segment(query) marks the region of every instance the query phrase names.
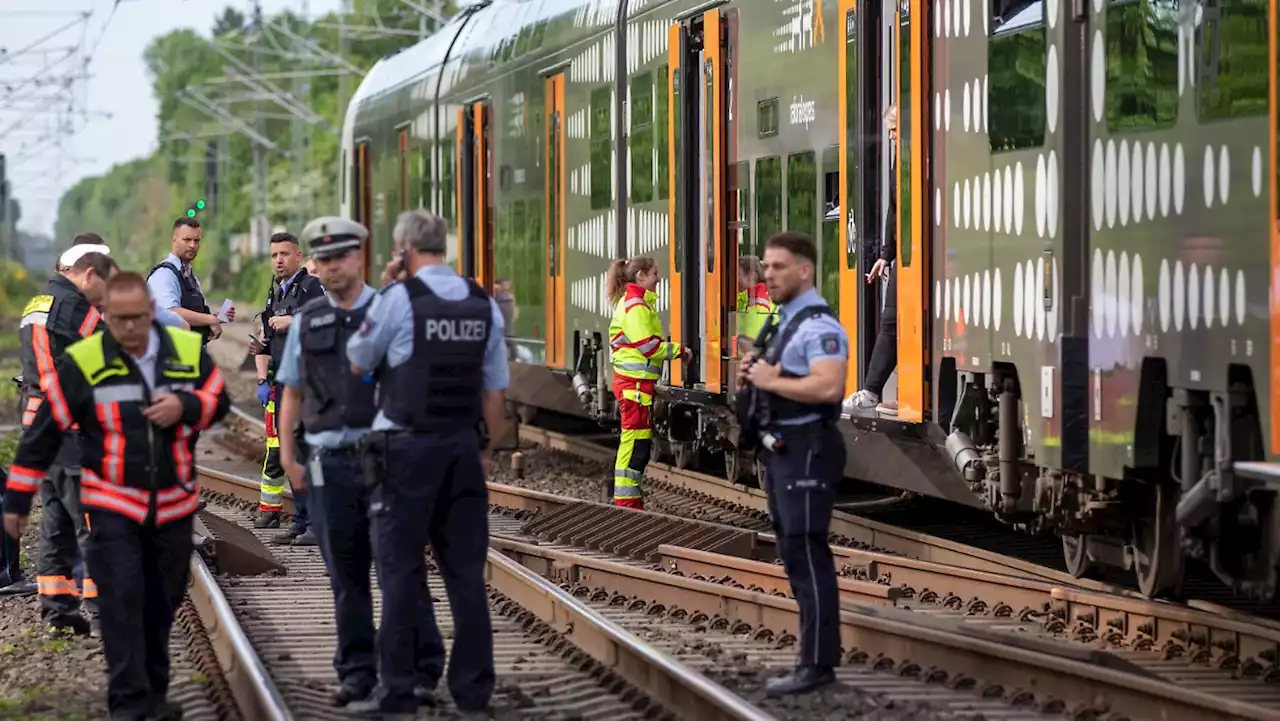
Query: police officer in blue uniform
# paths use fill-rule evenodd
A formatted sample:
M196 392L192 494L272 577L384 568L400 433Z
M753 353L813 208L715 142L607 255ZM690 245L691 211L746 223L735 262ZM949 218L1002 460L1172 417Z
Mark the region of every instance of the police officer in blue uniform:
M834 669L841 657L838 588L828 534L837 486L843 474L846 450L836 425L844 393L848 352L847 336L833 312L814 287L817 258L814 242L804 234L786 231L768 239L764 256L765 280L772 300L779 305L778 319L763 332L769 334L761 359L749 354L743 362L742 378L764 394L761 419L768 503L779 552L800 610L800 657L793 673L767 681L767 694L777 696L807 692L835 681Z
M341 685L331 698L336 707L367 698L377 683L377 662L370 576L372 553L368 513L369 497L358 454L358 442L371 428L377 410L373 379L351 375L345 345L362 323L376 291L364 281L363 244L368 234L362 225L342 217L321 217L306 225L302 238L308 240L319 278L330 295L313 299L293 314L292 330L285 342L276 378L283 388L279 417L280 457L296 498L309 497L313 514L312 525L329 572L334 599L338 641L333 663ZM428 700L444 668L444 644L435 625L420 624L418 631L418 683L413 692ZM295 434L301 421L307 456L301 462ZM423 586L419 603L429 603Z
M366 476L374 485L370 506L376 562L382 593L382 621L378 637L381 677L379 694L359 710L412 714L420 703L412 692L415 657L413 638L420 590L425 578L424 551L429 540L443 577L454 620L454 638L448 665L448 685L459 712L483 713L489 704L495 682L492 631L484 574L488 542L486 478L491 452L485 427L495 428L502 417L508 374L501 312L491 297L472 280L460 278L444 261L447 247L445 221L430 213L418 209L400 214L393 232L397 257L384 271L384 277L401 279L382 290L347 349L354 373L361 375L378 368L380 411L363 445ZM436 626L428 606L428 623Z

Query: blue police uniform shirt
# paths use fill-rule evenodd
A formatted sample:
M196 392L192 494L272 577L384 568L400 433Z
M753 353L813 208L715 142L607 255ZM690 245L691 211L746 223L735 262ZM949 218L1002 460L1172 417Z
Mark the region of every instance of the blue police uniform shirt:
M398 283L387 288L375 298L360 332L349 340L347 349L349 361L357 367L367 371L377 368L385 356L389 368L397 367L409 359L413 350L413 316L410 298L403 285ZM491 297L492 326L483 361L483 390L503 390L508 386L509 377L501 311ZM459 301L465 299L470 291L468 285L449 265L439 264L422 267L415 275L434 293L446 301ZM379 411L373 425L374 430L397 430L398 426Z
M834 316L819 316L810 318L802 323L782 352L781 370L801 377L809 375L811 366L815 362L828 359L848 360L848 341L846 332ZM815 288L811 288L791 301L779 307L778 325L780 333L798 312L812 306L829 306L826 300L820 296ZM820 419L819 414L811 413L791 419L776 421L780 425L796 425Z
M147 284L153 298L158 306L165 309L181 307L181 288L180 281L177 275L168 271L156 271L147 280ZM166 257L165 262L183 272L188 271L189 267L182 263L176 255L171 254ZM203 293L202 287L199 280L191 270L191 276L197 287Z
M278 382L285 387L299 388L303 386L303 382L300 365L301 348L300 343L300 333L294 332L288 334L279 369L276 376ZM318 433L305 432L304 438L309 446L331 449L340 448L354 444L371 429L343 427ZM363 307L376 297L376 291L366 283L353 307L357 309ZM302 327L304 313L298 312L294 317L293 322L298 328ZM326 297L331 307L338 307L335 299L331 295Z
M181 328L185 328L187 323L175 312L157 302L153 302L156 321L162 325Z

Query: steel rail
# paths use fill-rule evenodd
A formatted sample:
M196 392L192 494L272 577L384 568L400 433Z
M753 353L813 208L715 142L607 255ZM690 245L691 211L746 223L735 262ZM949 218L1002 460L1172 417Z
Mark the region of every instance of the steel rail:
M188 595L196 609L213 648L221 669L243 718L265 721L293 721L293 716L258 655L246 636L212 573L198 553L193 553L191 561Z
M773 717L678 661L658 651L543 578L491 547L486 568L486 579L493 587L542 620L602 665L611 669L679 717L713 721L765 721ZM204 466L196 466L204 488L216 492L227 493L241 500L257 501L258 482ZM558 498L549 494L537 494L530 499L547 505ZM286 491L284 502L286 513L293 509L292 493ZM265 716L246 716L250 718L269 718Z
M960 676L956 669L1007 688L1033 689L1036 694L1069 701L1089 699L1094 710L1124 714L1133 718L1280 721L1280 712L1240 701L1184 688L1155 677L1129 661L1108 652L991 629L966 628L961 621L901 610L842 601L840 615L842 646L905 668L913 664ZM504 553L535 569L549 569L557 579L587 592L599 590L664 606L757 627L798 635L799 611L794 600L506 539L494 542Z

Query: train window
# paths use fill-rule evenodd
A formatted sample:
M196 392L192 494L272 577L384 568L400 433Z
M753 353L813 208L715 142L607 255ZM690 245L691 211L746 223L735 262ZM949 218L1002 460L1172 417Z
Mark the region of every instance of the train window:
M419 192L421 207L435 212L434 185L434 175L431 155L428 147L424 145L419 147L419 156L418 160L420 185Z
M1108 126L1111 131L1148 129L1172 124L1177 117L1179 47L1177 26L1178 0L1125 0L1111 3L1106 12L1107 61L1106 100Z
M456 207L456 177L455 170L456 162L455 147L453 142L447 140L440 143L440 155L442 163L441 182L441 215L451 226L457 221Z
M1203 22L1199 30L1200 65L1198 94L1201 117L1211 119L1267 114L1268 110L1269 76L1267 71L1269 50L1269 4L1264 0L1204 0L1203 5Z
M778 99L777 97L758 102L757 114L758 136L763 138L777 135L779 130Z
M657 182L657 199L666 200L669 196L669 109L669 68L665 64L659 67L655 75L655 118L654 125L656 136L654 144L656 148Z
M821 229L821 242L819 250L819 291L833 308L839 308L840 258L842 254L840 245L839 230L840 204L841 200L840 189L839 146L834 146L823 150L823 197Z
M654 198L653 159L654 140L653 105L654 84L650 73L644 73L630 80L630 121L629 144L630 168L630 199L634 202L649 202Z
M810 151L788 155L787 163L787 197L786 210L788 230L805 233L811 238L816 238L817 189L815 153Z
M1046 38L1043 2L1021 0L1005 3L998 0L994 5L988 49L989 87L987 104L989 141L992 152L1001 152L1041 146L1044 140L1046 121L1045 90L1046 66ZM907 137L907 129L902 127L900 137ZM901 113L904 126L907 114Z
M765 241L782 230L782 172L781 159L775 156L757 159L755 174L756 178L755 201L757 212L755 255L762 257Z
M590 125L589 130L590 148L589 195L592 210L607 208L612 204L612 175L613 153L611 129L612 107L611 86L605 85L592 92L590 98Z

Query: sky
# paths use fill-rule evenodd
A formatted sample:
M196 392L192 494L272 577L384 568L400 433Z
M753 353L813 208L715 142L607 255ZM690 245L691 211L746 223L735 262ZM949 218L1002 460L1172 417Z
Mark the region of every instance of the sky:
M152 39L188 26L208 37L214 18L227 5L250 14L252 0L0 0L0 64L0 152L7 156L7 173L13 194L22 204L21 230L52 234L60 195L84 177L104 174L113 165L146 155L157 147L156 118L158 104L141 54ZM41 100L56 91L34 87L33 80L78 74L77 63L85 57L89 60L87 79L72 79L73 115L53 111L49 103ZM337 10L341 0L259 0L266 16L287 9L313 17ZM63 57L71 47L77 51L46 71L43 64Z

